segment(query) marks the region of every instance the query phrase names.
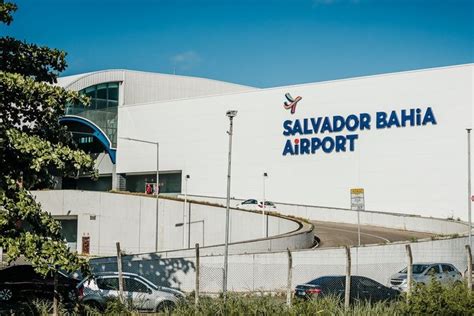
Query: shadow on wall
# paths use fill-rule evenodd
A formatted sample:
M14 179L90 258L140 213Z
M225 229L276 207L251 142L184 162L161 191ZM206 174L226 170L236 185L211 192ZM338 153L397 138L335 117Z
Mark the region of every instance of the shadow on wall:
M189 273L194 273L195 269L195 265L193 261L187 260L183 258L167 258L165 259L156 254L147 254L145 255L124 255L122 258L122 268L123 272L135 273L144 277L156 285L161 286L177 288L181 288L181 284L180 280L185 279L178 276L182 275L183 276ZM117 272L117 257L103 257L103 258L90 259L90 265L93 273L110 272Z

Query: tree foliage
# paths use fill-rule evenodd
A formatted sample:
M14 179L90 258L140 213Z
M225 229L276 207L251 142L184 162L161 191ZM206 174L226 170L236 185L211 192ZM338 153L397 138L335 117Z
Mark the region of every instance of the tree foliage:
M67 129L59 124L59 119L64 113L65 104L72 103L87 104L88 99L73 91L68 91L56 85L58 75L67 67L65 52L24 42L10 37L1 37L0 42L0 229L0 247L5 249L9 262L22 255L36 267L37 271L45 274L60 268L70 271L81 269L84 273L88 273L88 266L85 261L69 251L60 233L60 225L49 213L42 211L41 207L29 193L30 189L50 188L54 183L55 177L76 176L80 173L88 173L96 177L93 159L75 146ZM8 26L13 21L12 14L17 8L15 4L0 0L0 21Z

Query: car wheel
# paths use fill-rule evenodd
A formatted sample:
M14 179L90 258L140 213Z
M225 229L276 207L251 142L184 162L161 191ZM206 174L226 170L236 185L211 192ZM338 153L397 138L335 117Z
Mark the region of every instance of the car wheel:
M7 288L0 288L0 301L8 301L12 299L13 295L13 293L11 289Z
M176 304L170 301L162 301L156 308L156 312L170 312L174 309L175 305Z
M71 302L76 302L78 297L75 290L71 289L72 290L68 290L66 296L67 294L67 300L69 300Z

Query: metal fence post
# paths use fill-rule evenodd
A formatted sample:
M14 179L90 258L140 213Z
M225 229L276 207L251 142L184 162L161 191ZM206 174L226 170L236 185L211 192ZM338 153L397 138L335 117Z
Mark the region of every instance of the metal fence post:
M122 303L124 302L123 289L123 283L122 264L122 259L120 246L120 242L116 242L117 254L117 265L119 280L119 298Z
M407 264L407 299L408 301L412 290L413 268L413 259L412 254L411 247L408 243L405 247L408 261Z
M467 284L469 291L472 291L472 254L470 245L466 245L465 248L466 248L467 258Z
M196 271L195 290L195 305L197 306L199 302L200 282L200 258L199 247L199 243L196 243L195 245L196 257Z
M351 278L351 257L350 248L347 246L345 246L346 256L346 267L345 286L345 298L344 300L345 308L349 308L350 298Z
M290 250L288 249L287 248L288 258L288 265L287 284L287 301L286 299L287 306L291 306L292 282L292 255Z
M55 267L53 283L54 284L53 293L53 316L57 316L60 314L58 313L59 307L58 309L59 301L58 282L58 273L57 271L58 267Z

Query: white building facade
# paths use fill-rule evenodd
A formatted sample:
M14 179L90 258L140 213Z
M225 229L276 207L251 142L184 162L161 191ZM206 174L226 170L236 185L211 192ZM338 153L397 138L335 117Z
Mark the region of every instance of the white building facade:
M450 217L466 219L468 202L467 181L467 129L473 125L474 64L456 66L266 89L260 89L205 79L119 70L112 70L61 78L59 84L66 88L81 91L93 98L94 103L90 109L69 106L64 120L76 133L78 142L96 154L102 178L95 184L86 179L72 183L64 178L63 187L98 190L116 189L144 192L146 183L155 183L156 161L156 146L124 139L131 138L160 143L160 193L181 193L184 189L185 176L190 175L187 186L188 194L223 197L226 193L229 118L225 117L227 110L238 110L234 123L232 166L232 197L262 199L264 180L266 198L278 202L350 208L350 188L363 188L365 193L365 209L405 213L445 218ZM263 173L269 174L265 181Z

